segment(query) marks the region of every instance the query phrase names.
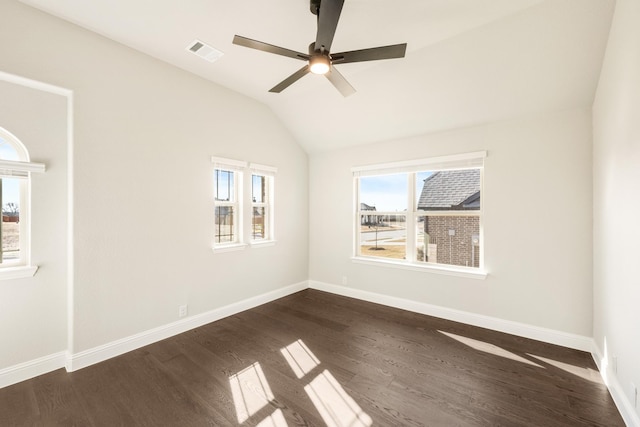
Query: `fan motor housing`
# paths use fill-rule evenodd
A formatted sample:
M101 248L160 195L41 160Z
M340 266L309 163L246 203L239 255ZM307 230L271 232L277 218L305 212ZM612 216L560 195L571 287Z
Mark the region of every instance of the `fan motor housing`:
M319 0L310 0L310 10L312 14L317 15L318 15L319 10L321 1Z

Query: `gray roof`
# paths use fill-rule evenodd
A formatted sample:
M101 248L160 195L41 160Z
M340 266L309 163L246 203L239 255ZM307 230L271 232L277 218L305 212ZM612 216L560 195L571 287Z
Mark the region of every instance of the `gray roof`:
M480 193L480 169L468 169L466 170L459 170L439 171L434 173L424 180L423 188L418 203L418 209L427 210L436 210L451 209L456 210L479 209Z
M375 206L370 206L365 203L360 202L360 210L363 211L376 211L376 210Z

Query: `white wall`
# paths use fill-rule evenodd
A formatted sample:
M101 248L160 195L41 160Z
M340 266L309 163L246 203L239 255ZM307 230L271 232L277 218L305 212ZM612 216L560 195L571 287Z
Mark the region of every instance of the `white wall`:
M371 292L588 337L592 331L592 280L591 257L592 248L591 119L588 109L564 112L422 136L401 140L312 155L310 161L310 280L338 285L346 275L349 288ZM353 197L351 167L355 166L477 151L486 150L484 191L482 197L484 216L486 281L437 274L358 264L351 262Z
M38 265L39 269L34 277L0 281L0 348L0 368L29 360L37 356L49 355L63 350L66 338L67 222L67 149L67 108L66 97L32 89L0 80L0 125L21 140L28 150L32 161L46 164L46 172L32 174L32 241L31 248L33 265Z
M85 350L178 320L178 305L188 304L190 316L306 280L308 252L307 156L271 112L261 104L82 29L14 1L0 0L0 57L0 70L74 90L74 263L73 352ZM211 155L241 159L279 167L276 182L276 246L221 254L212 252L213 220ZM51 310L58 323L63 315L63 303L48 308L49 301L65 301L64 288L44 292L34 286L31 292L0 282L3 305L13 309L0 312L0 325L14 324L13 312L22 311L21 318L37 318ZM23 329L2 327L2 346L20 347L19 358L0 355L0 368L67 348L56 323L52 345L45 348ZM59 260L39 259L43 266ZM49 207L35 204L34 209Z
M626 399L628 412L635 415L635 424L640 426L639 409L633 407L632 383L640 387L640 281L637 268L640 255L640 222L637 217L640 210L640 25L640 3L636 0L618 0L617 2L608 45L593 110L594 148L593 160L594 182L594 337L599 350L605 359L603 365L612 383ZM617 356L617 375L614 371L613 356Z

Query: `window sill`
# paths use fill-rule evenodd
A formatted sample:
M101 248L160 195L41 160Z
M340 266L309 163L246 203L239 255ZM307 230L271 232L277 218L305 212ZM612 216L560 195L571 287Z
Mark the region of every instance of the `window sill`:
M355 263L402 269L416 271L428 272L438 274L485 280L488 274L486 271L480 269L454 266L443 266L431 264L427 265L411 264L403 262L385 260L381 260L364 257L352 257L352 261Z
M215 253L230 252L244 250L247 246L247 244L243 243L238 243L236 244L232 244L216 246L212 247L213 252Z
M251 247L254 248L259 248L266 247L275 246L276 242L276 240L266 240L262 241L255 241L250 243Z
M38 269L38 266L18 266L14 267L10 267L0 268L0 280L6 280L22 278L29 277L33 277Z

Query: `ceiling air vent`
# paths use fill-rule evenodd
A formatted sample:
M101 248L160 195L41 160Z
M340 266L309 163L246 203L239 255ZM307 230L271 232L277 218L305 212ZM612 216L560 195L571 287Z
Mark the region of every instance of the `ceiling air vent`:
M220 58L224 53L198 40L193 41L187 49L198 56L210 62L214 62Z

